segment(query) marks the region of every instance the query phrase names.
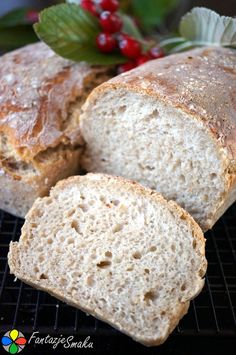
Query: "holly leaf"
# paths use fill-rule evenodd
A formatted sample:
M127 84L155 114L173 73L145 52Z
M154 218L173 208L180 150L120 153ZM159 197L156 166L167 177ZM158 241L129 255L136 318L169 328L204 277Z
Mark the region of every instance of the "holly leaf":
M88 12L84 10L79 6L74 4L61 4L44 9L40 14L38 23L34 25L35 32L41 40L51 47L51 49L59 55L63 57L77 62L84 61L91 64L98 65L108 65L124 63L127 59L123 56L115 53L113 54L104 54L99 51L96 46L96 38L100 31L99 23L97 19Z
M136 16L139 18L142 24L142 28L143 28L147 31L151 30L162 23L165 19L166 15L174 9L177 5L179 1L180 0L133 0L132 2L132 6L135 17Z
M187 13L182 19L180 23L179 31L182 37L186 39L192 46L199 45L204 45L202 46L211 45L228 46L236 48L236 19L231 17L221 16L215 12L209 9L205 8L198 8L193 8L191 12Z

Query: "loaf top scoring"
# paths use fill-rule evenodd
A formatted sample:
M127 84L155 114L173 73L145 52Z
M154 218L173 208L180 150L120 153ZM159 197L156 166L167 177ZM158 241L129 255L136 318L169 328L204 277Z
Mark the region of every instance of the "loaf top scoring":
M29 160L41 151L45 150L49 147L54 147L62 141L65 143L70 143L71 138L65 135L63 131L63 124L67 117L68 105L76 99L76 96L82 92L83 86L83 81L92 71L91 67L85 63L76 64L62 58L57 55L48 47L42 43L37 43L20 49L7 54L0 58L0 132L7 136L8 141L11 145L25 160Z
M226 147L235 165L236 155L236 51L229 49L218 47L208 47L206 48L196 49L179 54L168 56L162 59L153 60L137 68L112 79L98 88L95 92L102 90L107 86L116 88L123 86L141 93L147 93L153 96L156 96L169 104L173 105L202 120L210 129L215 138Z

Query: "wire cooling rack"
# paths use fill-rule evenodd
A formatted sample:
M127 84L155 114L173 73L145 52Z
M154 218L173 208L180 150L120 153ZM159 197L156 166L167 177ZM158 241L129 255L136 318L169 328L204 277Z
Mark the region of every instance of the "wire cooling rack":
M36 330L43 333L58 334L74 334L96 336L125 337L111 327L102 322L59 301L45 293L34 289L24 284L18 280L14 280L14 276L9 274L7 259L10 240L18 240L23 221L0 210L0 328L2 332L17 327L25 334L29 334ZM236 337L236 211L236 204L234 204L218 222L213 229L206 234L208 267L205 286L201 293L191 304L189 312L182 320L171 337L204 336L215 336Z

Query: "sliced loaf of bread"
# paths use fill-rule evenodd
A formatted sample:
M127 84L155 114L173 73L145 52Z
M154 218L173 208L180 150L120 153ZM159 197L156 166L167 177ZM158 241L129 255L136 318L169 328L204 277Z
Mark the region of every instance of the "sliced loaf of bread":
M95 89L89 96L84 106L80 122L82 134L87 144L86 152L82 160L82 166L87 171L118 175L134 180L161 193L165 198L174 200L189 212L204 230L211 228L228 207L236 200L236 51L227 48L213 47L196 49L186 52L151 61L135 69L114 78Z
M161 195L134 182L120 178L99 174L89 174L85 176L72 177L58 183L52 190L49 197L38 198L27 215L20 241L11 243L8 257L10 270L16 277L37 288L46 291L69 304L79 308L110 324L143 344L151 346L163 343L187 311L191 300L200 292L204 284L203 277L206 271L205 240L201 230L192 217L173 201L167 202Z

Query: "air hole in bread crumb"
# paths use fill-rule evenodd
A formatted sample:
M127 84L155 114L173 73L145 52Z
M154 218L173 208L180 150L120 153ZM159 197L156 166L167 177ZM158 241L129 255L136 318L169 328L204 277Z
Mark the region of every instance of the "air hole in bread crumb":
M151 246L149 249L150 252L155 252L157 249L157 247L155 246Z
M87 285L89 286L93 286L95 282L93 276L88 276L87 279Z
M199 272L199 276L202 277L204 276L205 272L203 269L200 269Z
M48 197L45 202L46 205L49 205L53 202L51 198Z
M104 298L100 298L99 300L100 304L101 302L104 306L107 302Z
M195 239L194 238L192 245L193 245L193 249L196 249L197 245L197 243Z
M53 242L52 238L48 238L47 240L47 244L52 244Z
M116 206L118 206L120 203L120 201L118 200L111 200L111 203Z
M133 271L133 267L131 266L126 269L128 271Z
M67 216L68 217L70 217L76 212L75 209L72 209L68 211Z
M145 117L145 120L150 120L148 119L157 118L159 115L159 111L156 109L154 109L152 113Z
M60 281L61 286L66 286L67 284L67 279L63 278L61 278Z
M155 167L147 165L148 166L145 166L146 169L150 171L152 171L156 168Z
M182 173L179 177L179 181L182 183L185 183L186 180L184 175Z
M125 105L123 105L118 108L118 113L124 113L126 110L127 106Z
M74 243L74 239L72 238L68 238L67 240L67 244L73 244Z
M42 273L39 278L42 279L48 279L47 275L46 275L43 273Z
M75 220L74 219L71 223L71 228L72 228L79 234L80 233L80 229L77 221Z
M88 210L88 206L84 204L79 204L78 206L83 212L87 212Z
M100 201L104 203L106 202L106 198L104 196L100 196Z
M111 262L107 260L106 260L99 262L97 265L97 267L102 268L106 268L110 266L111 264Z
M44 255L39 255L39 258L38 259L40 263L44 261L45 259Z
M42 217L43 213L44 212L38 209L35 209L34 211L34 215L37 217Z
M182 284L181 289L181 291L185 291L186 289L186 284L184 284L186 283Z
M162 317L166 315L166 312L164 311L162 311L161 314Z
M112 253L110 251L106 251L105 254L105 256L111 258L112 257Z
M173 244L171 245L171 249L174 253L176 251L176 247L175 244Z
M119 232L123 229L123 225L119 224L115 225L112 229L112 232L115 233Z
M210 175L210 179L213 180L215 180L217 178L217 174L215 173L211 173Z
M144 270L145 273L149 274L150 272L150 270L146 268Z
M35 273L38 273L39 271L39 269L36 265L33 269Z
M145 300L148 304L150 301L153 302L159 297L159 294L152 291L149 291L145 293L144 296L144 302Z
M140 252L136 251L137 252L133 253L133 258L136 259L141 259L142 256Z

